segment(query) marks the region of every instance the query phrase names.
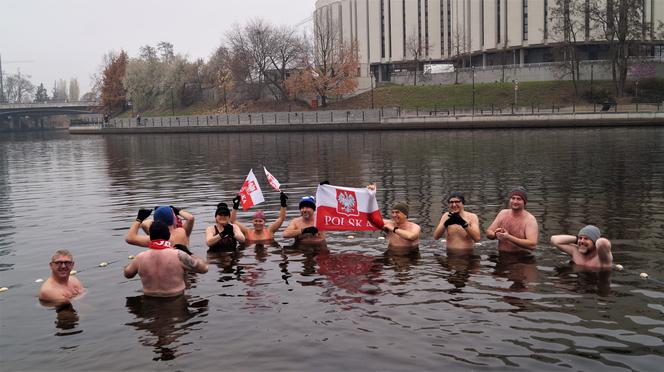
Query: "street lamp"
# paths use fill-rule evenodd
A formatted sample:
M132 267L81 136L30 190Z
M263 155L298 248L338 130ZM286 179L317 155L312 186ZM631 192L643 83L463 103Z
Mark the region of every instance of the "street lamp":
M472 75L472 115L474 115L475 111L475 66L473 66L471 67Z
M374 109L374 86L373 81L374 77L374 73L373 69L370 68L370 75L371 93L371 108Z

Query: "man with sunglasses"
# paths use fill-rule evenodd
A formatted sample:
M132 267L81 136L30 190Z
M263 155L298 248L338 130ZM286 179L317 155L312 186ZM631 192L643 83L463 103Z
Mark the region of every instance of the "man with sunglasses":
M480 233L479 220L476 214L464 210L465 200L464 195L459 192L451 192L448 198L448 211L443 214L437 227L434 232L434 239L438 240L445 234L447 250L464 250L473 249L475 242L480 241Z
M70 252L64 249L56 251L52 258L50 263L51 273L50 277L44 282L40 290L39 297L40 300L55 305L67 303L73 298L83 293L85 290L78 279L70 274L74 266L73 258Z

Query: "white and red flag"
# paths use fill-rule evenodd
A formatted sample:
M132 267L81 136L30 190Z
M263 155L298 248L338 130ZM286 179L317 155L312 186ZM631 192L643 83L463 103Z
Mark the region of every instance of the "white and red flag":
M278 180L264 167L264 171L266 175L268 182L276 191L281 191L280 188L280 184Z
M316 227L320 230L336 231L361 230L378 230L382 228L383 222L375 196L375 191L364 188L354 188L335 186L325 184L318 186L316 197Z
M262 203L264 199L262 192L255 176L251 169L239 193L241 200L241 204L244 211L255 205Z

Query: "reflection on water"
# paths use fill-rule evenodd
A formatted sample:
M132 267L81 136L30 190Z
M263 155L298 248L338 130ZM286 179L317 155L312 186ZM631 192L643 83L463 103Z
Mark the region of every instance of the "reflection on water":
M126 324L146 333L139 337L139 341L145 346L152 347L156 355L153 360L172 360L183 354L177 350L179 345L178 339L192 331L201 321L191 321L202 314L207 312L208 300L199 300L190 304L184 295L168 298L161 298L140 295L142 296L126 297L126 306L129 312L135 316L135 320Z
M10 290L0 294L3 370L42 369L46 364L56 370L217 370L220 359L229 370L310 370L314 364L336 370L459 370L478 369L507 370L656 370L664 361L664 287L657 281L638 278L641 271L656 279L664 279L664 257L661 253L664 225L664 128L395 132L71 136L61 133L0 137L0 279ZM213 211L218 201L231 201L252 167L262 185L268 186L259 170L264 165L277 177L292 201L312 193L323 178L340 185L361 186L371 180L378 183L377 201L384 215L397 199L410 205L409 218L423 227L419 253L403 256L390 253L380 233L328 234L326 247L296 246L276 233L277 245L241 246L234 252L207 255L203 228L214 223ZM208 274L188 274L186 295L175 299L153 299L136 295L141 281L123 279L122 266L142 249L125 245L123 237L138 208L161 204L187 208L196 218L189 249L211 262ZM539 245L531 257L497 254L496 242L482 239L471 252L459 254L430 239L451 190L462 190L485 229L505 203L509 188L520 183L530 189L528 208L540 224ZM55 312L58 337L53 336L53 314L34 304L40 276L55 246L68 248L76 257L79 278L90 291L85 304ZM613 243L614 260L625 267L624 271L587 272L568 264L569 257L548 244L549 235L574 232L590 223L598 225ZM278 217L279 194L264 186L266 219ZM298 215L296 203L290 202L287 221ZM248 218L251 212L240 212L239 219Z

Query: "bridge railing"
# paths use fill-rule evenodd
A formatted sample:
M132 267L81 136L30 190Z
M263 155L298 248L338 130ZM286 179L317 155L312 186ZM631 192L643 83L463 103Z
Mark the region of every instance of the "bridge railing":
M32 103L22 103L4 104L0 104L0 110L5 109L18 109L41 108L48 108L71 107L92 107L99 106L101 102L95 101L74 101L70 102L54 102Z

